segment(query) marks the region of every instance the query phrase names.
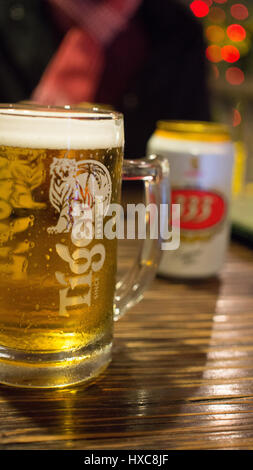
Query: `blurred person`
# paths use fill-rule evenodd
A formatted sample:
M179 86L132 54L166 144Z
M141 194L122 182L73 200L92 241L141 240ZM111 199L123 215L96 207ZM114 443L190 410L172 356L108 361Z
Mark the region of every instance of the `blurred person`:
M0 32L1 36L0 57L1 64L0 85L1 101L16 101L29 98L39 103L56 105L73 104L85 101L110 104L116 109L124 113L126 132L126 155L144 155L147 141L154 129L158 119L209 120L208 96L206 86L205 48L201 26L193 16L190 10L176 0L38 0L24 0L15 5L12 1L6 0L0 8Z

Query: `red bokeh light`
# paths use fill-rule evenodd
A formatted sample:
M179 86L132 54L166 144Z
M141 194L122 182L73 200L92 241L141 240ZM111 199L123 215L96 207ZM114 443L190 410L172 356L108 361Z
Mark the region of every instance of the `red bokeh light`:
M245 5L238 3L240 4L236 4L231 7L231 15L238 20L243 20L247 19L249 15L248 9Z
M201 18L207 16L209 12L209 8L207 4L202 0L195 0L191 3L190 7L195 16Z
M213 0L203 0L204 2L205 3L206 3L208 7L211 7L213 3Z
M209 18L212 23L215 23L220 24L224 22L226 18L226 14L224 10L222 8L218 7L213 7L210 9Z
M226 80L232 85L240 85L244 82L245 78L244 73L242 70L237 67L230 67L226 72Z
M219 46L215 45L210 45L212 46L208 46L206 50L206 56L208 60L214 63L217 63L221 61L222 60L221 49Z
M240 53L238 49L235 46L229 45L225 46L221 49L221 54L224 61L231 63L233 63L239 60L240 58Z
M236 109L233 109L233 114L232 123L233 127L236 127L240 125L242 121L242 117L240 112Z
M241 25L237 24L231 24L227 29L227 34L229 38L233 41L238 42L243 41L246 37L246 30Z

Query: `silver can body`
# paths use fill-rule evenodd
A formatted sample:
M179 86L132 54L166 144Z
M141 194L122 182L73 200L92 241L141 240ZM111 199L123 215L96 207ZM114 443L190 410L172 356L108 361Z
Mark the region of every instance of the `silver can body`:
M228 140L209 141L195 140L180 139L180 136L172 138L164 132L156 132L150 139L147 146L148 156L155 153L168 159L170 168L172 195L172 203L180 204L180 247L174 251L164 251L158 273L164 276L183 278L202 278L217 275L220 271L223 265L227 249L230 233L230 225L229 214L231 198L231 187L233 170L234 150L232 142Z

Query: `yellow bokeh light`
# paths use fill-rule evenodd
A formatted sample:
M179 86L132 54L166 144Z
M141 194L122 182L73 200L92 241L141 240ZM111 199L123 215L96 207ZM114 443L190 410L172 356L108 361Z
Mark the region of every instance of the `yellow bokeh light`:
M206 36L208 40L212 43L219 43L223 41L225 37L225 32L223 28L219 26L213 25L211 26L209 26L206 30Z
M248 39L247 39L242 42L237 44L237 46L240 52L240 55L243 56L247 55L249 51L251 48L251 41Z

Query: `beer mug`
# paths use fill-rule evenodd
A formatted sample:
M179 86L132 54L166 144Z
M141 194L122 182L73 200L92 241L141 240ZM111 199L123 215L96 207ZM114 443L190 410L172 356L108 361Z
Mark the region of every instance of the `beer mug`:
M147 160L123 161L124 136L123 117L120 113L101 110L65 107L59 108L13 105L0 105L0 361L0 383L24 387L61 387L92 379L105 369L111 359L114 321L141 299L143 292L155 275L160 256L160 239L144 239L138 260L122 281L116 284L117 248L117 236L105 237L103 230L106 223L114 224L113 212L109 213L110 205L120 203L122 177L128 180L143 180L145 185L146 204L167 202L168 165L155 156ZM100 227L96 237L94 226L96 207L95 201L100 201Z

